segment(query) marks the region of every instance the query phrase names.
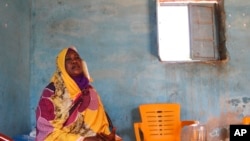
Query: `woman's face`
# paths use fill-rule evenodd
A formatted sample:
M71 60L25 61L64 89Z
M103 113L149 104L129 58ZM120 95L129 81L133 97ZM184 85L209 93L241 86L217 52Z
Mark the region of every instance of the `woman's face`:
M67 72L71 77L73 76L77 76L83 73L83 71L82 60L78 54L78 53L71 49L69 49L66 54L65 61L65 67Z

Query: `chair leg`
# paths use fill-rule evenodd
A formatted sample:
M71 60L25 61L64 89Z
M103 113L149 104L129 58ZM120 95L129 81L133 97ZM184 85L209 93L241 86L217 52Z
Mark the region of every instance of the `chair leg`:
M139 131L140 127L140 123L134 123L134 129L136 140L137 141L141 141L140 134L140 129Z

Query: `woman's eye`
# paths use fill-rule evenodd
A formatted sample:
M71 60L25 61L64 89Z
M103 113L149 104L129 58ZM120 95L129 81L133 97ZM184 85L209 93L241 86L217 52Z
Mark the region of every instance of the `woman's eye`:
M66 62L71 61L73 60L70 58L66 58L65 61L68 61Z
M70 62L75 60L78 61L82 59L79 57L75 57L73 58L65 58L65 59L66 62Z
M80 60L81 58L80 57L76 57L75 60Z

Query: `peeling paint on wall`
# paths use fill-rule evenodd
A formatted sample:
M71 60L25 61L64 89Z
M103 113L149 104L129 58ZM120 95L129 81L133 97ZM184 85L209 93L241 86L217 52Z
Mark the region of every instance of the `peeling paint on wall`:
M228 100L227 99L227 103L230 107L231 105L232 110L233 110L237 113L238 113L240 118L244 117L245 116L250 115L250 97L242 96L244 97L238 97L232 98Z

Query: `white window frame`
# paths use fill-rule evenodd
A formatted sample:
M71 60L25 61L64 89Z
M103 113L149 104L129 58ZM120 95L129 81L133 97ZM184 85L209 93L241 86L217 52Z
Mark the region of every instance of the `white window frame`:
M220 58L218 51L218 32L216 14L216 6L218 5L217 1L203 1L189 2L191 1L172 2L161 0L157 0L157 18L158 40L158 51L159 57L161 61L174 62L187 62L200 61L219 60ZM199 6L201 6L202 10L205 11L209 18L213 18L208 22L201 17L197 16L197 12L199 15ZM207 38L199 39L199 31L206 35ZM199 24L193 23L200 20L204 20L205 22L199 22ZM203 29L204 29L210 32L204 32ZM211 12L211 16L209 16L209 12ZM192 16L192 12L194 13Z

